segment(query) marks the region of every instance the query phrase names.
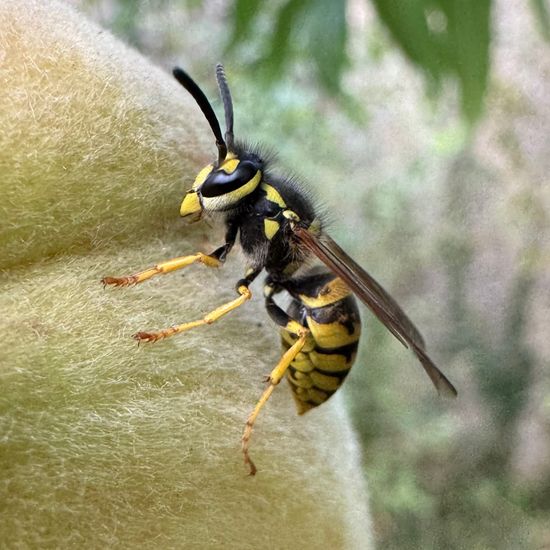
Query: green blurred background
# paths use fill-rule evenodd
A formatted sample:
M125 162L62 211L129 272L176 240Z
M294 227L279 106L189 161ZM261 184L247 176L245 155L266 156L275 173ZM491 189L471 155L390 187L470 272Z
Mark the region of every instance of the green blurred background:
M234 98L237 137L258 141L277 152L281 169L303 178L326 210L335 238L396 296L423 331L432 354L460 391L456 403L440 401L415 361L365 312L361 355L343 390L363 447L365 474L369 483L376 538L380 548L550 549L550 276L550 195L546 181L550 168L550 27L546 0L491 2L487 0L277 0L269 3L256 0L75 0L71 3L168 70L176 63L184 66L204 88L221 115L213 71L216 61L224 62Z

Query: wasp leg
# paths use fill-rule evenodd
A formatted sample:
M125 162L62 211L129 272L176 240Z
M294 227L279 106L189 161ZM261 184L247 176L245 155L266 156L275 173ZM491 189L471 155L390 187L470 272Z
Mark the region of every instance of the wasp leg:
M216 256L215 253L209 255L199 252L192 255L179 257L162 262L140 272L128 276L118 277L104 277L101 281L105 287L107 285L112 285L116 287L125 287L135 285L151 278L156 275L169 273L188 266L194 263L201 263L209 267L216 268L223 264Z
M226 232L225 239L225 244L218 248L210 254L205 254L201 252L186 256L179 257L162 262L140 272L128 276L118 277L104 277L101 281L104 286L111 285L118 287L124 287L138 284L151 278L156 275L169 273L186 267L194 263L201 263L207 267L218 268L224 263L227 256L233 247L237 234L237 227L233 225L229 225Z
M209 325L213 323L230 312L239 307L251 298L252 294L249 288L250 284L261 270L250 270L246 277L237 283L236 289L239 296L233 300L222 305L210 312L201 319L189 322L156 332L139 332L133 335L134 339L138 340L138 342L154 342L189 330L198 326Z
M240 295L239 297L217 308L210 312L201 319L189 322L156 332L138 332L132 337L140 342L154 342L189 330L198 326L209 325L213 323L228 313L239 307L244 303L251 298L252 294L247 286L242 285L237 290Z
M266 403L276 387L284 376L287 369L294 359L305 345L309 331L294 321L291 322L299 326L298 333L299 338L284 354L277 365L272 371L268 379L269 385L264 391L252 412L249 416L246 423L244 432L241 440L245 466L249 468L249 475L254 476L258 470L249 455L249 444L254 425L261 409ZM295 328L294 325L288 328Z

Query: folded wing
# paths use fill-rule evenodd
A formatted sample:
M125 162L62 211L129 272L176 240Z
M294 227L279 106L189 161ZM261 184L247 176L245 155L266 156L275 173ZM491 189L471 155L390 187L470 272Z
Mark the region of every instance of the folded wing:
M317 235L302 227L295 225L294 234L301 243L314 254L332 271L341 278L360 299L404 346L411 349L417 357L439 393L443 395L455 397L458 393L452 384L430 359L425 350L425 343L419 331L401 308L379 283L360 266L334 241L327 234Z

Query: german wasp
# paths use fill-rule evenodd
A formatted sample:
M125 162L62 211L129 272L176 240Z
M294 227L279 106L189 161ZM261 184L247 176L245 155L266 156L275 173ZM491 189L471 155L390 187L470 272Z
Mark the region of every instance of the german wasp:
M180 214L195 222L208 213L222 213L225 224L225 243L209 254L201 252L168 260L129 276L103 278L103 284L123 287L140 283L156 275L168 273L197 263L216 268L223 264L238 238L247 261L244 277L236 283L237 297L210 312L201 319L155 332L139 332L133 336L139 342L155 342L199 326L211 324L251 299L250 285L262 271L267 272L264 287L265 306L270 317L280 329L284 353L266 381L268 385L247 420L242 439L242 453L250 475L256 474L256 468L249 455L249 441L257 416L283 377L289 382L299 415L323 403L340 388L355 360L361 328L359 312L354 295L360 299L401 343L415 354L437 390L442 394L456 396L456 389L428 356L422 335L401 308L379 283L352 259L326 234L323 223L311 201L297 182L272 172L269 160L262 155L261 150L234 139L232 99L222 64L216 66L217 82L224 107L226 131L222 134L218 120L205 94L186 72L176 67L173 71L174 77L193 97L208 121L215 138L218 154L217 160L202 169L181 203ZM277 304L275 296L284 291L292 298L286 310ZM322 263L310 268L310 260L316 257Z

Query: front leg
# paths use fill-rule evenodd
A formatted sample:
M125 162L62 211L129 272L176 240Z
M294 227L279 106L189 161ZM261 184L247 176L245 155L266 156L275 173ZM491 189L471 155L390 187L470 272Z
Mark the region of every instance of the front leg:
M213 254L207 255L201 252L192 255L179 257L165 261L139 272L128 276L116 277L104 277L101 281L104 286L111 285L117 287L124 287L136 285L151 278L156 275L169 273L188 266L194 263L201 263L207 267L216 268L221 265L221 261Z
M207 267L216 268L220 267L225 261L235 242L237 235L238 227L234 225L229 225L225 237L225 244L209 254L205 254L201 252L186 256L179 257L162 262L137 273L128 276L118 277L104 277L101 281L104 286L111 285L117 287L123 287L135 285L147 280L156 275L169 273L186 267L195 263L201 263Z

